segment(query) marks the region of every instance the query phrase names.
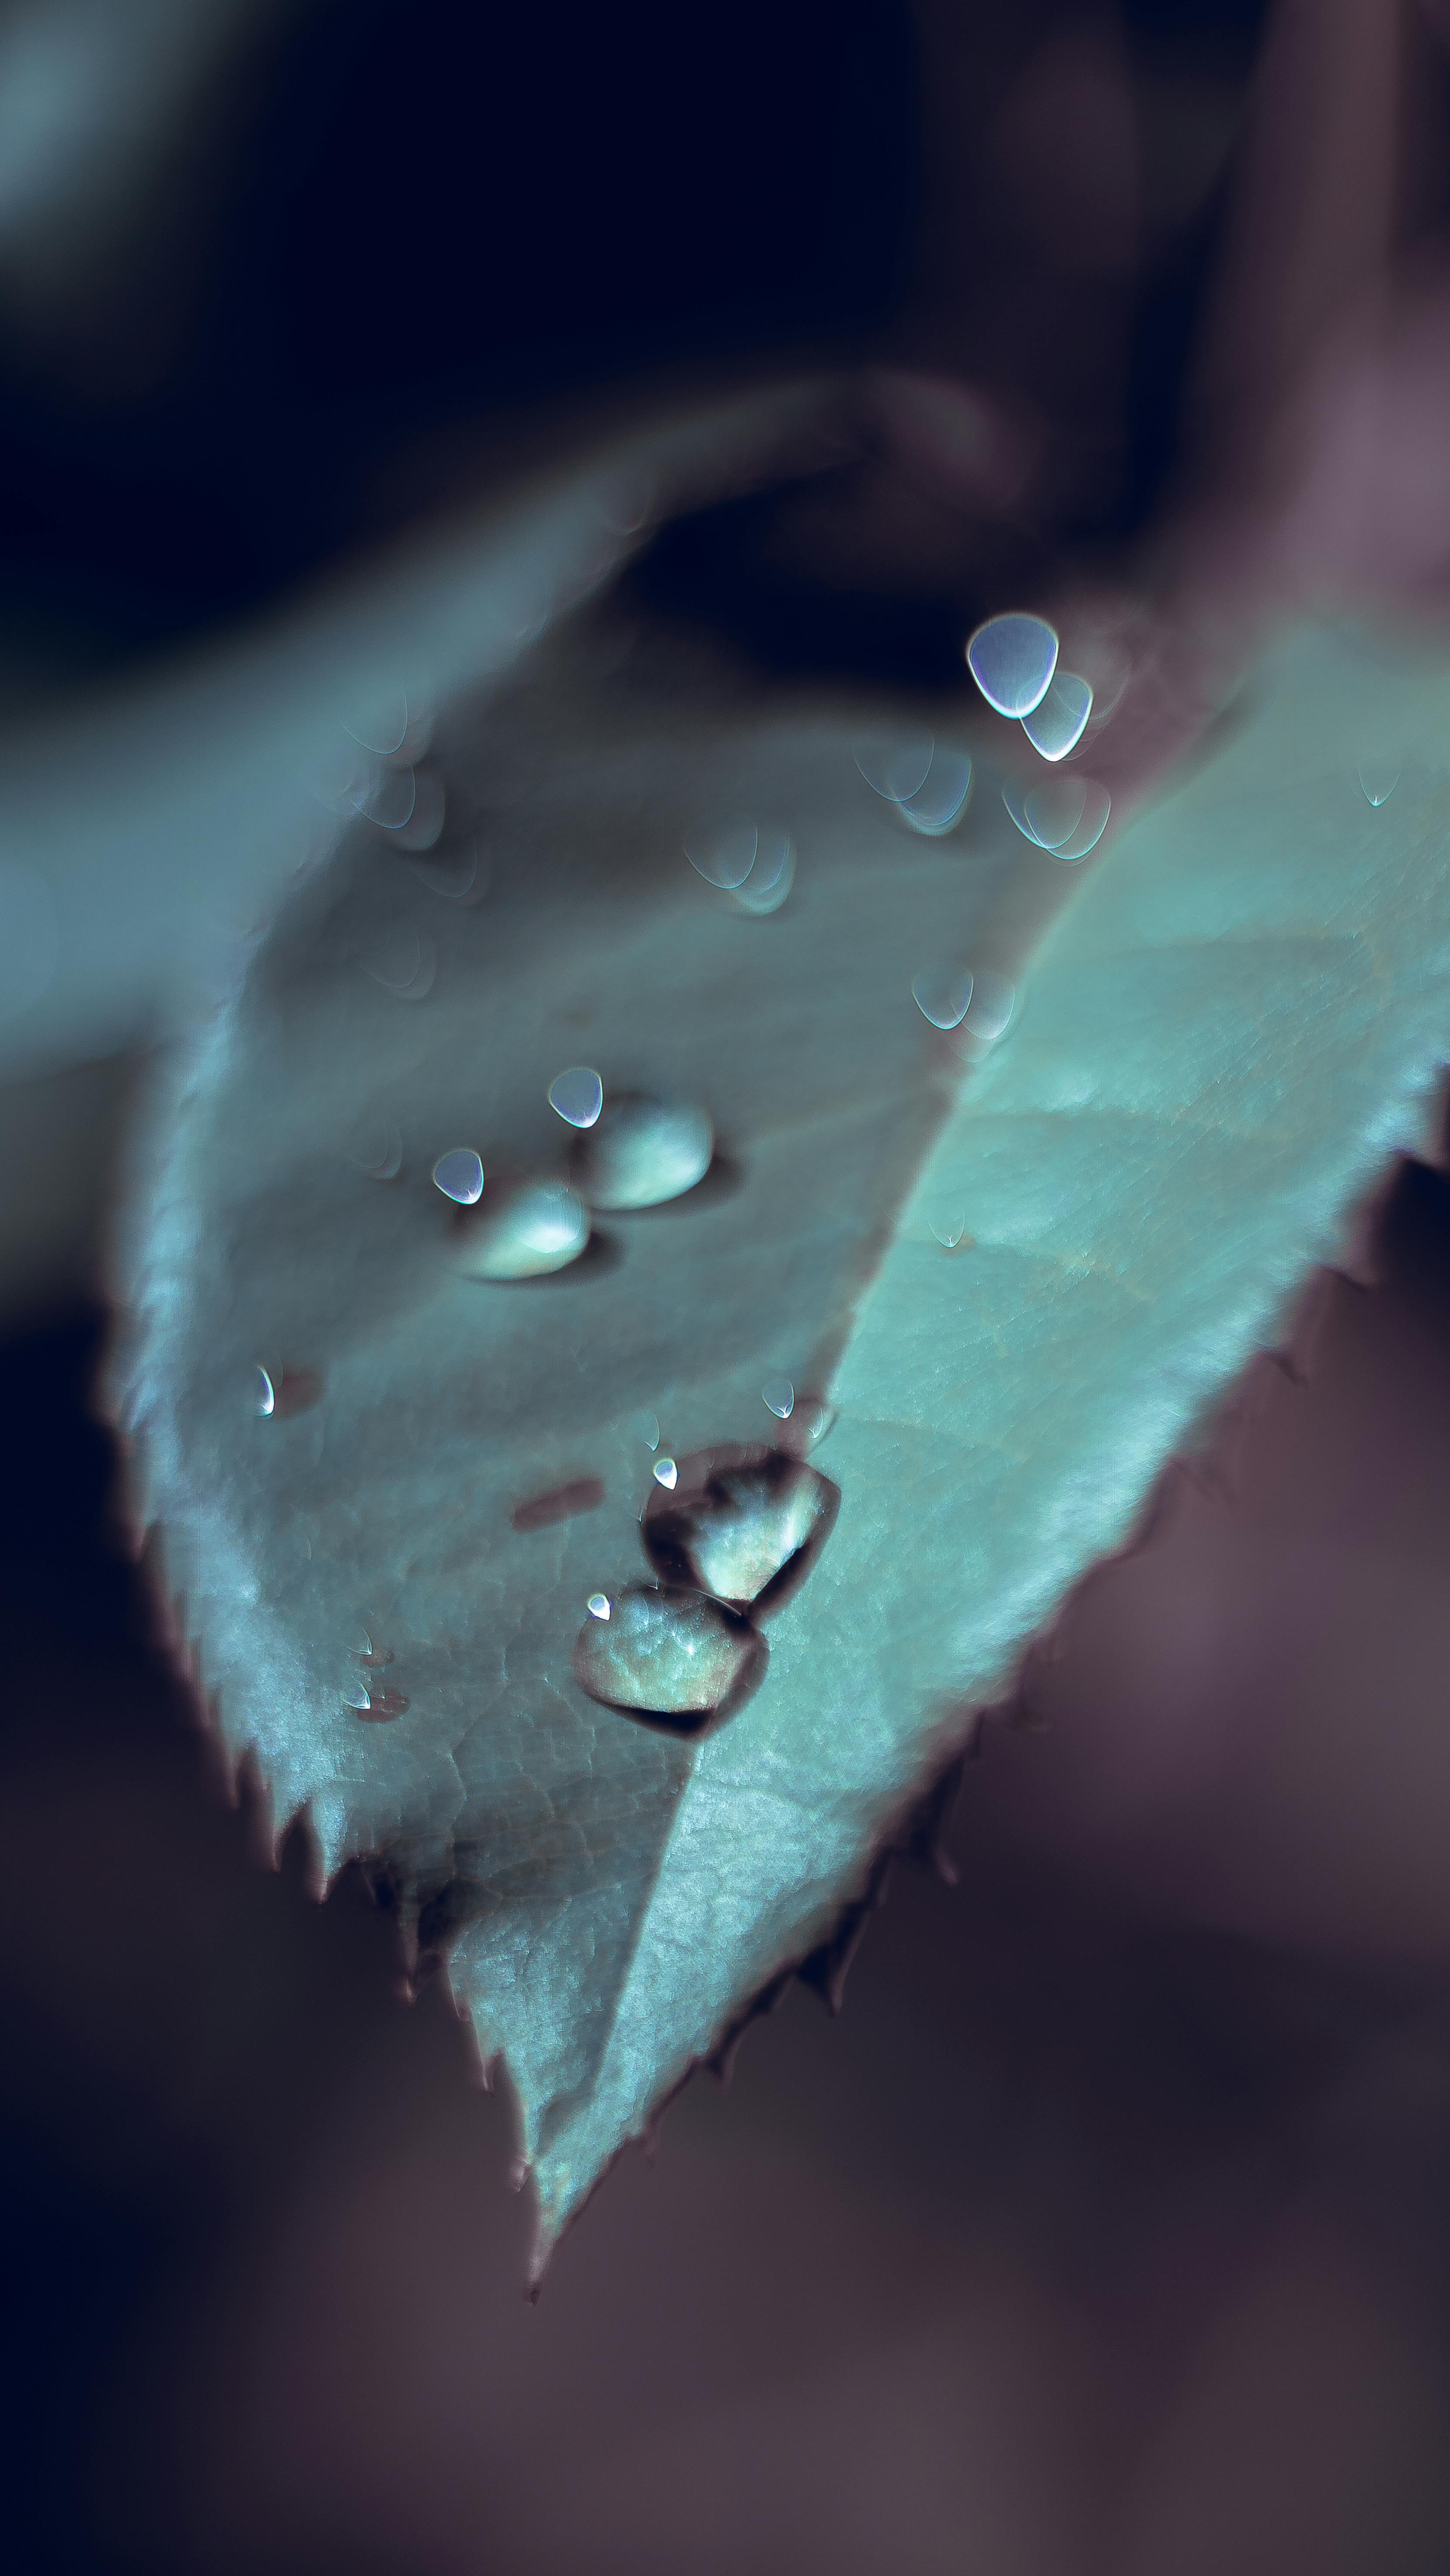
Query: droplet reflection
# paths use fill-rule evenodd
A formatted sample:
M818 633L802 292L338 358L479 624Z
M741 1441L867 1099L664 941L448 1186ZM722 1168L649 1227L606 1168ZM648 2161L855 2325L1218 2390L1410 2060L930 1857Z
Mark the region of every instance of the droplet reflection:
M1078 674L1058 670L1040 704L1022 719L1024 732L1043 758L1054 763L1064 758L1080 740L1093 709L1092 685Z
M973 990L973 977L970 970L951 965L923 969L912 982L912 996L924 1017L939 1030L950 1030L958 1026L967 1013Z
M1059 644L1055 630L1044 620L1028 613L1005 613L988 620L973 633L966 648L966 660L978 687L991 706L1006 717L1021 719L1031 713L1040 703L1054 678Z
M559 1073L549 1084L547 1094L549 1104L560 1118L572 1127L583 1130L592 1127L598 1119L603 1105L603 1087L600 1075L592 1068L574 1067Z
M579 1682L593 1698L628 1711L679 1719L702 1719L735 1698L764 1663L764 1644L749 1624L697 1590L657 1587L631 1586L614 1596L610 1621L588 1618L575 1645L574 1664Z
M454 1148L439 1157L433 1168L432 1179L443 1195L461 1206L472 1206L480 1199L484 1186L484 1170L479 1156L472 1148Z
M708 1170L714 1150L714 1130L707 1112L696 1106L625 1094L608 1101L591 1130L574 1145L570 1170L582 1194L597 1208L612 1212L637 1210L665 1203L692 1189Z

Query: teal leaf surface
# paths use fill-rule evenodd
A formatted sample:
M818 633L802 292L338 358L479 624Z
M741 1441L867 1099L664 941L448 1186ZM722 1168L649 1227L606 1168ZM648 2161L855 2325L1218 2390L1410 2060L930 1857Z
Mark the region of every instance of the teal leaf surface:
M140 1207L123 1409L199 1676L231 1754L255 1753L280 1821L307 1810L329 1875L353 1855L382 1855L421 1947L443 1950L457 2000L515 2085L545 2252L615 2155L776 1975L827 1940L888 1841L1087 1568L1131 1539L1155 1478L1256 1350L1274 1343L1310 1266L1331 1258L1390 1156L1423 1144L1450 1035L1450 678L1328 628L1291 637L1256 676L1250 711L1085 870L1065 869L1014 830L983 750L964 820L942 839L911 833L858 772L851 742L891 711L757 697L591 614L480 703L459 700L430 753L450 821L423 864L359 821L285 908L160 1118ZM583 1690L572 1657L589 1605L645 1581L655 1463L724 1450L809 1456L834 1496L803 1576L770 1605L759 1686L698 1737L645 1723ZM600 1219L588 1255L550 1277L499 1284L461 1276L434 1162L469 1146L491 1176L566 1172L571 1139L546 1098L557 1073L584 1065L620 1092L702 1105L721 1149L707 1181L663 1206ZM743 822L791 838L789 898L760 915L690 865L685 842ZM997 1045L927 1025L912 979L942 961L1019 983L1018 1006ZM1356 770L1392 733L1401 775L1376 809ZM359 1129L397 1145L360 1169ZM788 1380L788 1419L762 1395Z

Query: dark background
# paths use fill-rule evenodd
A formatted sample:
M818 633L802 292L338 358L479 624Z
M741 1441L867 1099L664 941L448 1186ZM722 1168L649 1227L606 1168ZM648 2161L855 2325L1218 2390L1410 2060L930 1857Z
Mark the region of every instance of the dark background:
M152 1644L144 1586L107 1537L112 1458L87 1410L104 1316L76 1290L21 1318L0 1358L5 1464L0 2218L8 2352L3 2527L19 2568L693 2574L731 2568L1126 2576L1430 2576L1450 2562L1450 2054L1450 1596L1450 1190L1418 1167L1404 1172L1380 1234L1381 1283L1329 1290L1306 1379L1263 1364L1247 1420L1202 1477L1172 1476L1151 1546L1096 1577L967 1772L951 1839L961 1884L899 1870L833 2023L802 1988L746 2037L730 2093L700 2077L666 2119L657 2161L623 2159L528 2308L509 2101L483 2095L440 1984L404 2009L391 1932L353 1871L319 1911L295 1836L272 1875L256 1806L238 1808ZM929 678L1005 565L1125 570L1184 472L1185 385L1220 257L1261 13L1204 4L1106 11L765 7L534 12L333 0L270 19L156 144L130 245L9 317L0 346L0 568L16 704L194 643L422 518L546 426L737 369L848 356L970 379L1069 462L1001 527L921 525L861 556L781 552L771 496L668 533L638 575L644 593L726 623L768 661ZM1049 258L1008 183L1022 82L1038 52L1106 25L1138 105L1145 167L1206 133L1202 184L1119 265ZM841 466L836 524L903 526L879 505L890 456ZM1067 82L1079 126L1097 114L1085 71Z

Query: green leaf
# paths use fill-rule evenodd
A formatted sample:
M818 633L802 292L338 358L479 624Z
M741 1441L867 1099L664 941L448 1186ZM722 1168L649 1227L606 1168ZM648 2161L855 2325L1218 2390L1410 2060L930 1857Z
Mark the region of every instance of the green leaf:
M1030 847L1005 816L990 755L955 834L914 837L856 770L852 736L886 710L755 700L735 678L602 617L545 650L505 692L453 711L434 755L450 818L426 882L366 823L294 898L186 1071L146 1194L126 1406L202 1678L234 1756L253 1748L281 1821L308 1809L326 1871L380 1852L425 1946L439 1943L485 2055L506 2058L540 2201L542 2256L609 2162L774 1977L827 1939L888 1841L1085 1569L1130 1538L1156 1475L1252 1353L1280 1334L1293 1293L1395 1151L1421 1144L1450 1026L1450 785L1443 752L1448 681L1327 630L1291 639L1258 676L1251 710L1199 768L1082 873ZM642 1413L679 1459L724 1445L801 1450L827 1402L837 1418L808 1454L840 1499L803 1576L760 1622L770 1652L754 1695L696 1739L587 1697L572 1666L588 1598L649 1579L639 1517L654 1489ZM563 1170L568 1143L546 1086L579 1063L605 1083L708 1107L724 1154L709 1182L661 1208L599 1220L603 1246L552 1277L503 1285L460 1276L433 1161L472 1145L490 1173ZM739 816L791 832L799 868L786 904L762 918L705 882L683 855L700 826ZM917 972L955 962L1014 974L1067 890L1000 1045L935 1034L911 1000ZM363 1122L396 1135L398 1174L373 1180L347 1160ZM1389 753L1402 774L1387 804L1370 806L1356 764ZM360 1682L409 1703L384 1723L355 1706ZM798 1400L783 1428L761 1392L786 1377ZM259 1366L282 1392L259 1413Z

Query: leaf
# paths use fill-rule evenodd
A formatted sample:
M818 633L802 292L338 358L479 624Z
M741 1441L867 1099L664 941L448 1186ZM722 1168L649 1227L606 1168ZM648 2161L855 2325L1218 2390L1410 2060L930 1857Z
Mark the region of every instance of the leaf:
M147 1194L126 1405L202 1676L233 1755L253 1749L282 1821L307 1807L328 1876L353 1855L383 1854L422 1947L440 1946L485 2055L507 2059L540 2202L540 2260L612 2158L773 1977L828 1938L891 1836L1084 1570L1129 1539L1156 1474L1250 1355L1280 1332L1293 1291L1393 1153L1422 1141L1450 1026L1447 682L1329 631L1293 638L1260 674L1251 715L1083 878L1028 845L1006 818L989 755L954 836L915 838L861 778L852 738L893 711L752 700L737 678L601 617L554 644L485 708L458 706L437 744L454 867L416 873L364 822L291 904L186 1073ZM588 1598L643 1580L652 1415L670 1454L786 1445L827 1398L839 1418L809 1454L840 1500L806 1573L762 1623L770 1651L755 1695L697 1740L647 1725L584 1694L571 1663ZM549 1278L504 1286L459 1276L433 1161L471 1145L487 1171L561 1169L569 1138L545 1098L556 1073L587 1061L606 1085L704 1103L725 1151L709 1182L665 1207L602 1222L603 1248ZM948 960L1011 973L1067 888L1003 1044L936 1034L911 1000L913 975ZM686 861L686 840L740 818L789 831L799 860L788 901L754 917ZM360 1120L397 1138L397 1176L370 1179L347 1156ZM1404 756L1391 800L1371 807L1356 762L1391 735ZM257 1371L315 1374L317 1401L259 1412ZM383 1724L355 1703L381 1682L403 1707ZM798 1399L784 1429L761 1391L786 1377Z

